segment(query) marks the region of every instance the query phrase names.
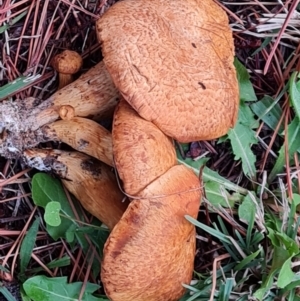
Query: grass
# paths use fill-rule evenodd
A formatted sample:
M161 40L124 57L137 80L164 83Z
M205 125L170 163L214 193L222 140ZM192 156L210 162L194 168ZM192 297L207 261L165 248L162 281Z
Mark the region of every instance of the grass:
M179 161L202 173L205 190L205 197L197 220L185 217L197 227L197 248L193 283L185 284L188 289L186 295L179 301L206 300L214 301L233 300L300 300L299 255L299 211L300 197L299 154L300 83L297 72L300 68L299 24L298 20L300 8L297 0L257 1L217 1L227 12L234 35L237 59L236 63L241 89L241 100L239 120L236 127L219 140L181 145L178 151ZM99 269L103 245L108 233L100 224L82 210L78 204L59 183L51 177L47 178L48 186L40 187L41 175L23 166L21 162L0 157L0 291L7 300L16 300L11 292L14 282L25 283L21 288L21 294L35 300L40 300L41 286L48 298L55 292L83 300L106 300L99 278ZM95 34L94 21L115 1L77 1L59 0L55 1L3 0L0 12L1 57L0 62L0 99L24 99L30 96L42 99L49 97L57 88L56 76L50 66L51 57L65 49L77 50L84 59L84 72L101 60L98 43ZM48 203L54 203L58 198L50 195L54 185L59 190L60 204L68 218L68 224L59 224L59 214L44 218ZM40 195L49 190L48 199ZM57 204L51 204L54 211L58 213Z

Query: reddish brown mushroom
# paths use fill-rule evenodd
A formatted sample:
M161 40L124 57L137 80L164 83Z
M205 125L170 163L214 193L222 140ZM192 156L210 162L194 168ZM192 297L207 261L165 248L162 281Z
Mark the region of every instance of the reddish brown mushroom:
M178 165L173 167L143 190L137 199L132 200L124 214L111 233L105 245L101 275L107 295L112 300L133 301L159 301L178 300L185 290L182 284L190 282L192 276L195 250L195 227L185 219L186 213L196 219L200 202L199 180L193 172L184 166Z
M107 295L113 301L177 301L185 291L182 284L191 281L195 248L194 227L184 219L185 214L196 218L201 196L199 180L192 172L181 166L172 166L172 160L157 175L153 170L164 160L163 151L159 152L159 142L168 140L167 135L182 142L213 139L225 134L236 123L239 100L239 90L233 61L234 51L232 35L226 15L218 5L211 0L187 0L178 4L177 0L126 0L115 3L97 22L97 31L103 54L105 65L114 83L124 98L137 113L127 108L118 107L114 118L113 139L113 146L117 169L124 182L125 191L133 200L119 222L112 231L104 250L104 259L102 267L102 278ZM143 155L149 144L147 140L154 132L155 124L161 131L156 142L152 142L152 146L157 146L157 151L150 147L148 156ZM121 119L121 110L126 111L131 117ZM139 165L143 166L147 171L139 170ZM147 278L143 277L143 271L147 271ZM139 115L146 120L138 121ZM165 141L160 145L168 145ZM129 180L132 174L134 180ZM147 179L148 171L151 176Z
M224 11L212 0L193 0L181 1L179 5L177 0L125 0L117 3L109 9L97 23L97 33L102 46L105 65L116 86L129 104L145 119L154 123L167 135L181 142L213 139L226 134L229 128L234 126L237 117L239 101L239 93L235 69L233 64L234 52L232 33L228 25L228 19Z
M69 50L64 50L63 52L55 56L52 61L52 65L54 69L58 72L59 76L59 85L58 89L60 89L71 83L73 80L73 75L77 73L81 68L83 63L83 61L81 57L77 52Z

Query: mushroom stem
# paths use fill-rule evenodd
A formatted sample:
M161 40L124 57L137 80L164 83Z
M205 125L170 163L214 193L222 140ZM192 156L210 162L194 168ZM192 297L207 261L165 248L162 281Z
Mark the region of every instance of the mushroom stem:
M59 141L67 144L76 150L82 152L95 158L111 166L114 166L113 159L112 142L111 133L103 127L94 121L88 119L77 117L75 117L69 120L60 120L42 127L42 136L44 141Z
M59 73L59 83L58 90L59 90L73 82L73 75L71 74L65 74Z
M31 150L25 150L23 154L25 162L27 165L40 170L53 172L59 176L66 187L80 202L85 209L105 224L109 229L113 229L116 224L120 219L129 202L124 201L124 196L119 189L116 180L115 175L111 168L97 160L84 154L77 152L72 152L53 150L29 149Z
M53 122L60 118L60 107L71 104L74 109L74 116L86 117L97 121L104 118L111 117L119 98L119 93L115 87L102 61L94 67L84 74L71 84L53 94L50 98L42 102L38 100L30 98L27 105L26 100L8 101L3 101L0 105L0 155L9 158L14 158L20 155L23 150L30 147L33 147L39 143L38 135L35 131L46 124Z

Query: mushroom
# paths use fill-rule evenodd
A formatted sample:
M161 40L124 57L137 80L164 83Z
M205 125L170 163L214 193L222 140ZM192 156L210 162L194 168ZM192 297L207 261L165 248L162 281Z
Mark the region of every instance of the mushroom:
M46 125L41 129L42 133L40 142L53 141L57 141L65 143L72 147L74 149L89 155L111 166L114 166L113 157L111 133L106 129L94 121L85 118L75 117L71 119L61 120Z
M159 301L178 300L185 291L182 283L189 283L192 276L195 251L195 227L185 219L186 213L196 219L200 202L199 180L193 171L182 165L178 165L173 167L143 190L136 199L132 200L122 217L111 232L105 245L103 262L101 268L101 276L107 296L112 300L133 301Z
M69 50L64 50L63 52L55 56L52 61L52 65L55 70L59 73L59 85L58 89L60 89L71 83L73 80L73 75L75 74L81 69L83 62L82 58L77 52Z
M111 229L118 223L128 204L126 200L124 202L124 196L119 189L116 180L115 175L110 167L91 157L81 153L72 151L72 152L57 150L30 149L24 151L23 156L25 163L29 166L41 170L54 172L61 178L63 183L70 192L78 199L85 209Z
M56 92L50 97L42 102L33 98L29 98L24 100L8 101L3 101L0 105L0 134L2 128L4 133L0 138L0 155L9 158L15 158L19 156L24 149L35 147L43 138L40 128L47 124L55 121L62 117L62 109L72 106L72 115L87 118L98 121L103 119L112 117L115 107L119 100L120 95L113 82L102 61L81 76L74 82Z
M165 135L152 123L141 118L129 105L125 100L121 100L115 111L114 117L112 134L113 146L113 154L116 167L119 175L123 182L124 188L127 194L132 195L136 195L148 185L164 173L173 166L177 164L177 159L174 147L171 139Z
M115 108L120 93L124 99L117 108L113 124L112 142L115 164L124 185L124 189L131 202L125 212L125 206L113 213L103 213L102 208L110 212L110 206L115 207L115 202L110 203L108 189L113 191L116 187L104 182L105 187L99 186L100 171L107 169L90 160L89 156L77 153L73 156L70 152L25 150L23 154L29 166L52 168L61 176L68 189L82 202L85 208L109 226L112 230L104 249L104 257L102 267L102 279L107 296L113 301L177 301L184 292L183 283L189 283L192 276L195 247L195 227L185 219L185 214L197 218L201 195L200 180L186 167L177 165L172 138L182 142L214 139L226 133L236 123L239 100L238 85L233 61L234 51L232 35L226 15L213 0L187 0L179 3L175 0L122 0L111 7L97 22L97 32L105 60L77 82L66 87L34 109L21 127L10 127L6 133L12 133L15 128L21 133L51 136L68 142L66 126L72 127L72 136L70 144L80 150L78 143L82 136L77 136L77 129L83 129L79 123L71 125L76 116L97 120ZM10 143L19 138L14 135L5 140L5 147L11 150ZM60 118L66 119L49 125L48 131L40 127ZM103 194L106 203L104 207L98 203L97 197ZM109 86L107 95L101 79L102 75ZM116 200L119 209L121 195L119 191ZM92 156L98 156L97 152L89 152ZM0 106L0 116L5 114ZM98 84L104 89L102 94ZM89 148L81 149L87 152Z
M105 65L114 83L127 103L135 110L136 114L121 102L116 111L113 127L113 150L117 168L131 202L120 221L112 231L105 246L102 268L102 279L107 296L113 301L177 301L185 291L181 283L189 283L192 275L195 247L195 227L185 220L185 215L197 216L201 195L200 181L193 173L182 166L177 166L170 160L162 170L162 174L153 172L164 159L164 152L144 145L151 145L164 150L167 145L168 136L182 142L213 139L223 135L236 123L239 100L239 90L233 61L234 51L232 35L225 12L211 0L188 0L180 3L176 0L125 0L114 4L97 22L97 33L102 49ZM148 143L149 138L154 131L154 124L160 131L155 142ZM147 170L153 174L146 180L149 173L139 169L139 165L144 167L152 160ZM172 158L173 145L166 153L168 158ZM122 110L130 115L127 119L120 117ZM138 115L145 120L137 122ZM145 156L145 150L149 151L149 156ZM152 129L147 123L153 123Z
M212 0L189 0L180 2L173 0L166 1L162 0L126 0L114 4L97 22L97 34L102 47L105 65L114 83L127 102L137 111L140 116L156 125L167 135L181 142L187 142L199 140L209 140L222 136L234 125L237 118L239 101L239 93L235 69L233 64L234 52L232 33L228 25L228 19L224 11Z

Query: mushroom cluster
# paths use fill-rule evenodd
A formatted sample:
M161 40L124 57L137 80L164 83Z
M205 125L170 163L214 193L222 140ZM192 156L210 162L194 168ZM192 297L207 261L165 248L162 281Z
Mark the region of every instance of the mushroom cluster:
M2 152L8 155L19 150L27 164L42 170L53 170L62 178L66 186L81 202L85 208L108 226L111 232L105 245L101 276L107 296L111 301L176 301L185 293L184 283L188 284L192 277L195 248L195 227L185 219L186 214L196 219L201 199L201 190L199 178L188 168L177 163L173 139L182 142L213 139L224 135L236 122L239 102L238 87L233 61L234 51L232 35L226 14L213 0L187 0L180 3L176 0L125 0L115 4L97 21L96 28L104 60L72 84L63 88L49 99L37 106L32 105L30 114L21 128L23 135L20 141L12 134L14 126L10 120L3 121L5 127L11 129L2 138ZM50 140L66 142L78 152L32 149L37 143ZM96 122L108 116L114 111L112 134ZM115 167L122 182L123 194L119 189L110 166ZM25 104L19 103L12 109L6 104L12 113L20 114ZM124 193L129 201L124 201Z

